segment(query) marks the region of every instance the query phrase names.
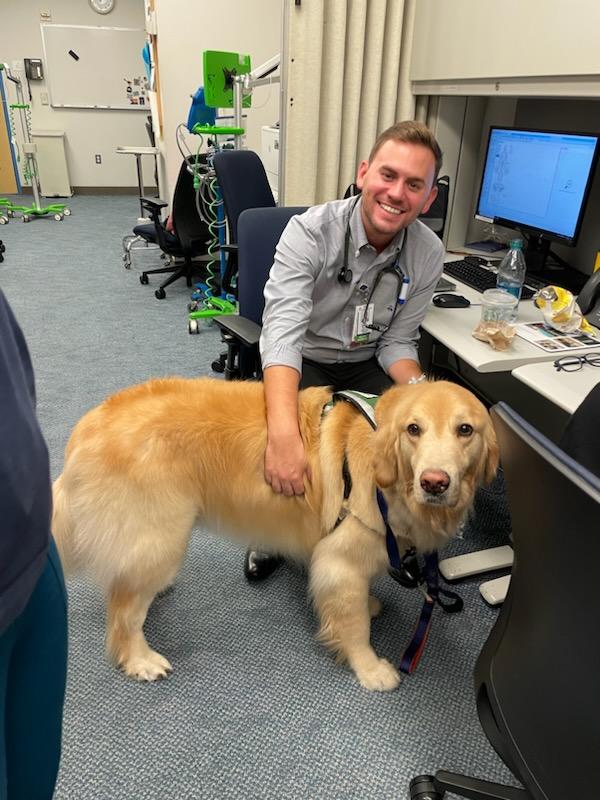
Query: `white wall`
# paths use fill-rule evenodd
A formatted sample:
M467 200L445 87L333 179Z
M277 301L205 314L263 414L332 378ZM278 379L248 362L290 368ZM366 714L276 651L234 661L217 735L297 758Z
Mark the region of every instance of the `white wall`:
M135 157L116 153L117 145L149 145L145 124L146 114L140 111L113 111L97 109L54 109L41 103L40 94L48 91L48 83L44 81L30 81L32 98L31 102L32 128L37 129L65 131L66 152L71 184L76 187L137 187ZM97 15L86 0L5 0L0 0L0 61L5 62L12 68L14 61L22 62L23 58L43 58L42 41L40 26L40 10L50 11L52 23L96 26L144 28L144 0L117 0L114 11L107 15ZM154 185L152 158L147 158L144 172L146 185ZM12 83L5 83L10 100L15 101ZM95 154L102 155L102 163L97 165L94 159ZM107 53L106 58L118 58L119 53ZM24 81L25 95L28 90Z
M259 66L281 50L282 0L230 0L222 5L200 0L155 0L158 43L158 60L163 108L164 140L162 148L166 163L169 194L173 188L182 158L175 142L175 131L178 124L187 120L192 95L203 82L203 70L202 63L204 50L237 52L250 55L252 66ZM247 135L246 147L260 153L261 127L279 121L279 84L255 88L245 124ZM199 145L199 137L191 136L187 138L194 151Z

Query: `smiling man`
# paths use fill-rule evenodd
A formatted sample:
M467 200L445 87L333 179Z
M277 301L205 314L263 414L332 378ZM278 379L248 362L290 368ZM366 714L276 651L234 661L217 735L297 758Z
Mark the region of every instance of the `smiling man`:
M265 455L265 479L275 492L291 496L303 494L305 480L310 480L298 423L298 390L307 386L330 385L336 390L352 389L379 394L393 382L410 383L423 378L416 353L420 326L443 267L443 247L438 237L416 218L430 208L437 194L435 183L443 156L431 131L421 123L408 121L395 124L379 136L367 161L360 163L356 181L361 196L316 206L290 221L280 240L265 291L265 308L260 346L267 408L268 439ZM248 551L244 571L250 580L266 577L279 562L269 555Z

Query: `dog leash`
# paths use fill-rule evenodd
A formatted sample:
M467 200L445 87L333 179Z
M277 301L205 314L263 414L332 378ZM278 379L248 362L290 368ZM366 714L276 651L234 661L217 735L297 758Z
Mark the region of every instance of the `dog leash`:
M431 626L434 605L439 605L445 613L457 613L463 609L463 599L456 593L439 587L438 552L424 554L424 566L422 570L419 565L415 547L409 548L401 558L396 538L388 522L388 506L382 491L378 488L376 492L378 506L384 522L386 531L386 547L390 566L387 571L390 577L405 588L417 588L424 596L423 607L412 638L401 659L399 670L406 674L411 674L416 668L424 650ZM329 410L337 400L348 402L360 411L374 430L378 429L373 411L379 396L348 390L333 393L332 399L325 409ZM343 466L344 488L344 498L348 499L351 489L351 477L345 456ZM448 598L451 602L444 602L441 597Z
M400 671L410 675L416 668L423 652L432 623L432 613L435 605L439 605L445 613L457 613L463 609L463 600L457 593L441 588L439 583L438 557L437 552L431 552L424 555L424 569L420 568L415 548L410 548L401 558L395 537L388 521L388 506L381 490L377 489L377 502L386 527L386 545L390 566L387 572L395 581L406 588L418 588L424 596L422 610L411 640L402 657L399 667ZM441 597L448 598L450 602L443 601Z

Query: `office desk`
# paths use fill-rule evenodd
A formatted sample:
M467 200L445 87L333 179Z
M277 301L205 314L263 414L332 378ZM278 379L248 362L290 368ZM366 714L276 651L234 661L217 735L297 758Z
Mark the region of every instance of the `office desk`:
M512 376L557 405L571 415L595 385L600 382L600 368L586 365L576 372L557 371L552 363L533 363L522 366L512 371ZM555 356L560 357L561 353Z
M498 372L509 372L516 368L535 361L554 361L557 357L556 352L547 352L516 335L507 351L496 351L488 344L474 338L471 333L481 319L481 294L455 281L457 285L457 293L467 297L472 303L471 307L458 309L444 309L431 306L422 325L423 329L454 353L455 355L481 373ZM518 322L539 322L542 318L541 312L530 300L520 302ZM584 352L586 347L571 352L577 353Z
M431 306L423 322L419 356L424 370L437 374L447 372L457 375L463 383L473 390L490 405L500 400L506 401L527 420L554 441L559 439L568 417L572 403L568 389L561 393L564 383L557 385L552 379L552 362L559 356L567 353L547 352L516 335L508 351L496 351L489 345L473 338L472 331L480 320L482 294L452 278L457 285L456 292L468 298L472 304L469 308L444 309ZM542 373L550 379L546 389L542 383L536 383L536 373L531 381L523 380L521 374L513 376L513 371L537 363L548 363L548 370ZM542 318L541 311L529 300L520 302L518 322L539 322ZM589 352L589 348L579 348L568 353L577 354ZM447 261L456 260L456 255L448 254Z

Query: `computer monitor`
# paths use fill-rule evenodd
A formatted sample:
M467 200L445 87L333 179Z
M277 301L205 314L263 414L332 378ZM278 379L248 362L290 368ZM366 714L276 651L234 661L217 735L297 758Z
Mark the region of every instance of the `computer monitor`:
M573 247L577 241L598 156L600 135L491 126L476 213L476 217L519 230L527 241L525 252L528 271L540 271L544 268L551 240Z

